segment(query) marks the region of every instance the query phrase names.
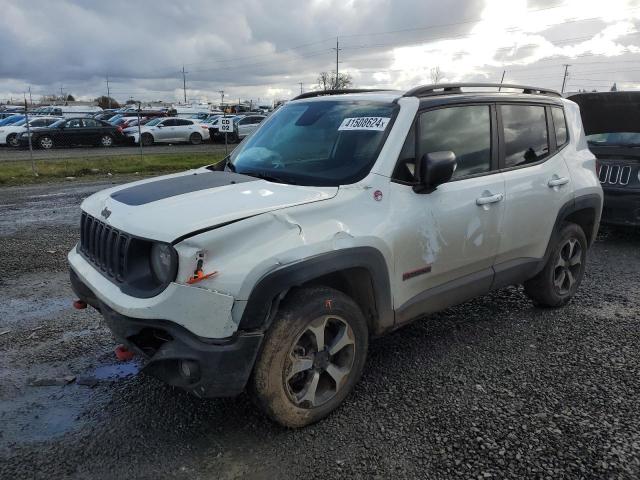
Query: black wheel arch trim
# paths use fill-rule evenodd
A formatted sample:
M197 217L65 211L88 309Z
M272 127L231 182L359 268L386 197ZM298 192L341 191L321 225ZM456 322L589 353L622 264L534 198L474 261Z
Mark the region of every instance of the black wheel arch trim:
M593 228L591 232L585 231L585 235L588 241L590 247L596 237L598 231L602 209L602 197L597 194L585 194L587 195L578 196L564 204L559 211L544 256L537 269L536 274L544 267L551 253L553 247L560 233L562 224L572 214L581 210L590 209L594 209Z
M394 323L389 271L384 257L380 251L373 247L354 247L320 254L277 269L266 274L257 282L250 294L239 324L239 329L244 331L266 329L276 310L283 293L291 289L326 275L343 271L352 268L365 268L370 274L375 302L374 334L391 329Z

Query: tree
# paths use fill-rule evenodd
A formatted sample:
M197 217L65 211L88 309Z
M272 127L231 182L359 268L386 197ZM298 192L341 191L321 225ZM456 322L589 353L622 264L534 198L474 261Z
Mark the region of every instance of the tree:
M140 103L139 101L132 99L130 99L125 102L126 105L132 105Z
M430 73L432 84L438 84L439 82L442 78L442 74L439 66L438 66L431 68Z
M613 86L611 87L610 91L614 92L618 91L616 83L614 82Z
M75 98L70 94L69 93L66 97L66 101L69 102L75 102Z
M103 95L95 99L95 101L97 105L104 109L109 108L120 108L120 106L118 102L114 99Z
M339 73L336 79L336 71L329 72L321 72L317 79L319 88L324 91L329 90L333 90L346 89L352 86L353 81L350 74L343 73Z

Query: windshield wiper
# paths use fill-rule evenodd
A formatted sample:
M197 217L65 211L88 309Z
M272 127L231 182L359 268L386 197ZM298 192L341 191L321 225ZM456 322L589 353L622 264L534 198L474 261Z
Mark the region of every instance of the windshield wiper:
M225 168L227 168L232 172L236 172L236 168L235 165L232 164L229 157L227 157L226 161Z
M268 181L277 183L281 183L295 185L296 183L290 180L284 179L280 177L269 174L265 172L260 172L250 171L248 172L241 172L242 174L262 179Z

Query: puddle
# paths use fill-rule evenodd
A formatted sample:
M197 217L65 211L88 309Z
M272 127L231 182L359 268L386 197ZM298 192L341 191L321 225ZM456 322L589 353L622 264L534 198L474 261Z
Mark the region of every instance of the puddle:
M10 325L28 320L43 318L50 318L54 315L64 311L72 309L70 296L64 297L46 297L38 299L28 298L11 298L7 301L0 302L0 326Z
M81 386L70 385L62 387L57 386L47 387L25 387L22 396L5 401L0 401L0 424L4 425L0 431L0 448L12 443L24 443L47 440L67 433L83 426L87 422L81 418L82 414L89 402L92 391Z
M106 365L96 368L92 375L90 375L99 380L115 380L135 375L140 371L141 365L136 361L130 361L111 365Z

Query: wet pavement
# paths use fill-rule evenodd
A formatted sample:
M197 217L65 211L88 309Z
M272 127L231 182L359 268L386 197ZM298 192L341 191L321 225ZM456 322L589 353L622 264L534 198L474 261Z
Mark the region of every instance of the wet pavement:
M200 400L145 375L138 361L118 362L113 352L115 342L94 310L73 310L64 256L76 241L80 200L94 191L109 187L116 180L93 183L66 183L1 189L0 203L0 479L8 478L266 478L640 478L640 251L640 232L603 230L590 253L586 278L575 300L561 310L543 310L533 307L520 288L511 287L438 314L372 343L363 378L341 409L319 424L297 431L282 429L263 418L244 394L235 399Z

